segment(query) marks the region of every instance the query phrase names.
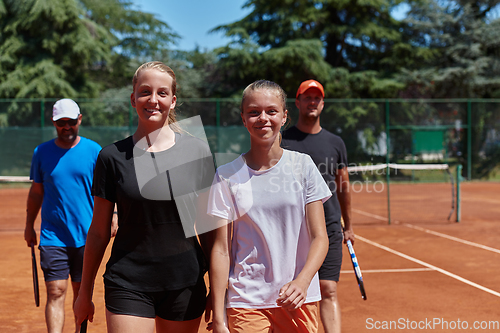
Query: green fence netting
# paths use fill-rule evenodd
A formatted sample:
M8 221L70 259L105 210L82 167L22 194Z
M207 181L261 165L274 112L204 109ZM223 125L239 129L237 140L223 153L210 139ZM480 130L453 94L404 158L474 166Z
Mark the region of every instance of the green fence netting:
M434 163L445 163L451 166L463 164L463 176L467 179L500 180L500 100L469 100L465 99L445 100L341 100L327 99L321 118L322 126L341 137L345 141L351 165L366 165L382 163L407 163L411 164ZM56 100L27 99L0 100L0 147L1 151L0 176L28 176L33 150L37 145L54 137L55 133L51 120L52 107ZM249 149L248 133L242 125L239 113L239 100L227 99L186 99L178 101L177 111L179 119L200 116L213 153L242 153ZM132 134L137 123L137 117L129 102L120 100L82 99L77 101L80 106L83 118L80 134L93 140L104 146ZM289 100L288 105L292 125L298 117L293 100Z

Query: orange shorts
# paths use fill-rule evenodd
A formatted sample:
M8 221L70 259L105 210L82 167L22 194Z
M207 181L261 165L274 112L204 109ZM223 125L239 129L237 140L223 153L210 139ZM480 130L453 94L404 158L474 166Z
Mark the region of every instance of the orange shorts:
M291 332L303 333L318 332L318 307L317 302L305 304L297 310L291 311L281 308L255 309L227 308L228 327L231 333L293 333Z

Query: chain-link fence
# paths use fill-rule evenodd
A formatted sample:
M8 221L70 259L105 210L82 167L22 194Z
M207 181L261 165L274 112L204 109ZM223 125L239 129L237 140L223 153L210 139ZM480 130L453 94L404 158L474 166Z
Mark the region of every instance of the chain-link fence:
M452 166L458 164L463 165L463 176L468 179L500 180L500 100L357 100L342 100L327 99L320 121L324 128L342 137L346 144L350 165L365 165L381 163L446 163ZM25 99L11 100L0 100L0 146L2 151L0 165L0 176L28 176L33 149L39 144L56 136L51 119L52 107L56 100ZM179 119L200 115L212 152L225 153L241 153L249 150L249 139L247 131L241 124L239 100L229 99L186 99L178 101L177 112ZM128 100L78 99L83 119L79 134L93 140L104 146L132 134L137 124L137 115ZM288 104L291 125L298 119L298 112L291 99Z

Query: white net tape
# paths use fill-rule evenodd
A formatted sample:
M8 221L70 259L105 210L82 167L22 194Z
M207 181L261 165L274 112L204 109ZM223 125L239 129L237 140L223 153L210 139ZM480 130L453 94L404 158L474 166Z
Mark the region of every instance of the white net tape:
M30 176L0 176L0 182L29 182L31 181L29 177Z
M388 164L381 164L361 166L348 166L348 172L350 173L375 171L385 169L389 166L389 168L397 169L402 170L444 170L449 169L449 164L398 164L390 163Z
M402 170L445 170L449 169L449 164L398 164L391 163L387 164L366 165L362 166L348 166L348 173L366 172L375 171L385 169L389 166L389 168L397 169ZM29 176L0 176L0 182L30 182Z

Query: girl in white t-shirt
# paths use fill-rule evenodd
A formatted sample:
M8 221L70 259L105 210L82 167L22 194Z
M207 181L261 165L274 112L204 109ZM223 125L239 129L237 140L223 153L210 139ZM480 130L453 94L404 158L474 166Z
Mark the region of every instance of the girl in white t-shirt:
M241 115L243 123L250 135L251 149L232 162L218 168L211 191L208 210L209 214L219 218L224 226L215 231L215 240L211 256L210 278L213 301L213 320L209 328L217 332L316 332L318 327L317 301L321 299L317 272L327 254L328 242L324 218L323 203L332 195L318 170L308 155L281 149L280 144L280 130L287 120L286 95L280 86L273 82L262 80L251 84L244 90L241 103Z

